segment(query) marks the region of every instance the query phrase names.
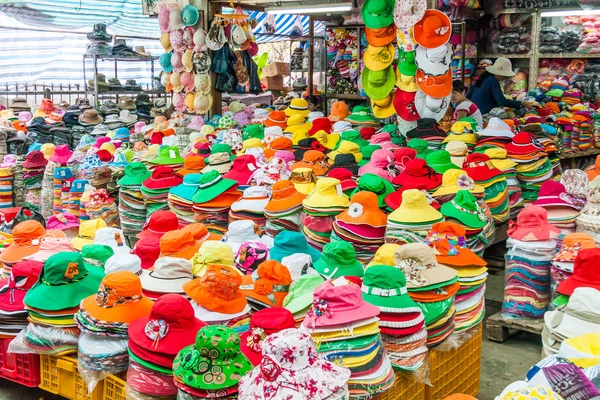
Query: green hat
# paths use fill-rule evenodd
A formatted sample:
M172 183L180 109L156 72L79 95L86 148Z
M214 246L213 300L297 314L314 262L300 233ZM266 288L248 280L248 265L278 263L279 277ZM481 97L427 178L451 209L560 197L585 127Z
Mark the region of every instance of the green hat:
M359 162L358 163L359 166L363 166L369 162L373 152L376 150L381 149L381 146L377 145L367 145L363 147L361 147L361 152L363 156L363 159Z
M407 141L406 142L406 137L402 135L398 135L400 136L392 136L391 139L392 143L398 146L402 147L406 147Z
M195 194L193 195L192 200L195 203L204 203L212 200L237 184L236 181L224 178L222 176L217 170L212 170L203 174L202 173L199 179L199 186Z
M122 186L130 186L141 185L143 181L147 179L151 176L151 172L147 170L146 166L140 162L134 162L126 166L124 170L125 175L116 182Z
M391 25L394 21L394 7L395 1L391 0L366 0L362 7L361 14L364 25L368 28L373 29L382 28Z
M352 193L352 195L360 191L366 191L371 192L376 194L378 198L378 206L382 208L386 207L385 201L385 197L389 194L395 192L393 185L385 179L375 174L371 173L366 173L359 178L358 182L358 186Z
M197 190L198 190L201 178L201 173L194 173L192 174L186 174L183 178L183 183L170 189L169 191L169 195L174 195L180 198L188 201L192 201L192 199Z
M477 132L479 131L479 127L477 121L472 117L468 116L459 119L458 122L466 122L470 124L473 131L473 132Z
M428 148L428 143L426 140L418 138L414 138L409 140L407 146L415 150L417 154L416 157L422 159L426 160L428 155L433 151Z
M211 154L223 153L227 153L230 155L230 159L233 161L236 157L232 154L232 150L230 145L229 144L221 143L217 143L212 146L211 150Z
M29 290L24 299L24 304L32 308L50 311L55 311L77 307L84 298L96 294L104 275L102 270L96 268L87 270L82 257L78 252L60 252L49 257L44 264L42 271L35 285Z
M285 298L283 302L283 306L292 313L295 314L300 312L312 306L314 289L323 283L324 279L318 274L301 275L298 279L291 284L288 295Z
M328 243L324 246L321 257L314 265L314 269L322 275L330 279L334 279L341 276L353 276L362 277L364 273L364 269L360 263L356 258L356 253L352 244L346 241L336 241Z
M252 369L252 365L246 356L241 352L240 347L241 340L239 336L233 329L224 326L214 325L203 327L198 331L195 344L183 348L176 356L173 363L173 373L176 380L181 383L194 389L207 390L217 390L237 386L238 382Z
M243 139L244 141L252 138L256 138L262 140L264 139L264 126L261 124L252 124L243 128Z
M562 97L563 93L563 91L559 89L555 89L548 91L545 95L549 97Z
M407 76L415 76L417 68L415 61L415 51L405 51L399 50L398 67L401 74Z
M406 286L406 280L402 270L395 267L383 265L374 265L365 270L362 286L362 296L365 301L378 307L383 312L401 313L414 312L420 312L419 308L409 295Z
M365 106L356 106L352 109L352 113L345 120L353 124L377 123L379 122L373 115L370 108Z
M180 155L179 148L176 146L165 146L160 149L158 157L148 162L153 164L166 165L183 164L184 162L183 158Z
M378 133L383 132L387 132L391 134L391 135L397 132L398 131L398 127L394 124L386 124L380 129Z
M343 141L348 141L352 142L356 144L360 147L368 146L370 142L366 140L361 136L359 131L352 129L341 133L340 139L334 148L334 151L338 149Z
M385 69L380 71L373 71L364 66L362 77L362 82L363 88L368 97L375 100L380 100L386 98L391 92L395 86L396 80L394 71L391 65Z
M450 154L445 150L438 150L432 152L428 154L426 160L428 165L432 168L438 173L442 174L450 169L461 169L451 162Z
M135 153L132 149L128 148L129 149L125 149L122 153L128 163L131 163L135 154Z
M454 218L470 228L475 229L483 228L487 223L487 218L485 213L479 206L475 197L467 190L459 190L453 200L447 202L442 205L441 210L442 214L446 217Z
M82 246L81 255L87 268L94 267L100 268L103 270L105 264L108 259L109 258L114 255L114 251L110 246L97 244L90 244Z
M439 301L433 302L420 302L416 303L421 309L425 318L426 327L434 323L439 320L447 314L449 310L454 304L454 296L452 296L447 299Z

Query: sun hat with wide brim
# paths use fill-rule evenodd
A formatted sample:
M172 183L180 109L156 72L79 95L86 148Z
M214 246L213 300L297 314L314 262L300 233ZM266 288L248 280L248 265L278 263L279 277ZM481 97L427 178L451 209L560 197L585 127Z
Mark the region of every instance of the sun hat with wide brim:
M395 85L395 74L391 65L384 69L379 71L373 71L365 66L362 76L362 82L365 93L372 99L380 100L388 96L392 91Z
M422 118L431 118L440 121L444 116L450 104L451 92L448 96L440 98L435 98L427 95L421 89L416 92L414 103L418 114Z
M436 76L446 74L450 68L450 64L452 60L452 44L447 43L437 48L430 49L420 46L416 48L415 62L419 69L423 71L424 73Z
M429 96L436 98L443 98L452 94L452 74L451 70L447 70L443 75L433 75L425 73L422 69L418 69L416 75L416 82L420 90Z
M414 290L430 290L442 287L456 282L458 278L457 271L449 267L439 264L436 259L434 249L423 243L410 243L397 248L394 255L395 267L402 270L407 278L407 287L409 291Z
M486 71L492 74L501 76L506 77L511 77L516 76L512 69L512 65L511 61L507 58L503 57L499 57L494 63L493 65L486 67Z
M364 65L372 71L379 71L383 70L392 64L394 60L395 54L395 48L392 43L382 46L377 46L369 45L365 51L363 55Z
M426 48L435 48L441 46L449 41L452 32L450 19L446 14L441 11L433 9L429 9L425 11L422 19L414 25L414 40L420 45Z
M425 193L417 189L410 189L402 192L402 202L399 208L390 214L388 218L391 221L396 221L404 223L431 223L443 221L443 215L429 204Z
M394 105L395 93L391 92L389 95L379 100L371 99L371 104L373 115L377 118L381 119L385 119L390 117L396 114L395 103Z
M362 20L366 27L373 29L382 28L391 25L394 21L394 0L366 0L363 5L361 11Z
M397 0L395 4L394 15L394 22L397 27L401 29L412 29L423 17L427 9L427 4L426 0Z
M369 44L373 46L384 46L389 44L393 42L396 37L396 25L392 24L381 28L369 29L371 28L365 28L366 39Z

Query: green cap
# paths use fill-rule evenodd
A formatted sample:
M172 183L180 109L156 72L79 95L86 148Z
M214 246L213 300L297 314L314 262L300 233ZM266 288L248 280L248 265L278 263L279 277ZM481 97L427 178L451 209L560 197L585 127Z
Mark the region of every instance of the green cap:
M361 11L362 20L365 26L370 29L376 29L385 27L394 23L394 6L395 2L392 0L366 0L363 5Z
M111 247L106 245L92 244L82 246L81 255L85 263L86 267L97 267L103 269L106 262L110 257L114 255L114 251Z
M315 289L325 281L320 275L316 274L301 275L298 279L291 284L288 295L285 298L283 302L283 306L292 313L295 314L306 309L312 305L313 299L313 293Z
M378 123L379 121L373 116L370 108L365 106L356 106L352 108L352 113L345 119L353 124L368 123Z
M160 149L158 157L148 162L153 164L164 165L168 165L183 164L184 161L180 154L179 148L176 146L165 146Z
M314 269L322 275L329 279L333 279L342 276L353 276L362 277L364 273L364 269L360 263L356 258L356 253L352 244L346 241L336 241L328 243L324 246L321 257L314 265Z
M261 124L252 124L243 128L243 139L244 141L252 138L256 138L262 140L263 140L264 136L264 126Z
M393 186L390 182L383 178L375 174L371 173L366 173L359 178L358 185L356 189L352 193L352 195L360 191L366 191L371 192L376 194L378 198L378 206L382 208L386 207L385 201L385 197L391 193L393 193L395 190Z
M452 163L450 155L446 150L438 150L432 152L428 154L426 160L428 165L432 168L438 173L442 174L450 169L461 169Z
M125 174L122 178L117 181L118 184L122 186L128 186L141 185L143 181L147 179L151 176L151 172L147 170L146 166L140 162L135 162L127 165L124 170Z
M445 316L454 304L454 296L452 296L447 299L441 301L431 302L420 302L416 303L421 309L425 318L425 322L426 326L431 325Z
M219 172L215 170L212 170L203 174L202 173L199 179L199 186L195 194L193 195L192 200L195 203L204 203L212 200L237 184L237 182L229 179L223 178Z
M395 267L383 265L374 265L365 270L362 288L362 296L365 301L380 308L382 312L404 313L409 312L419 312L420 310L414 301L409 297L406 285L406 280L402 270Z
M445 218L453 218L470 228L475 229L483 228L487 223L487 217L485 213L481 208L477 202L477 199L467 190L459 190L453 200L442 204L441 211Z
M30 307L43 310L54 311L77 307L84 298L96 294L104 275L102 270L96 268L88 270L85 266L82 256L76 252L60 252L49 257L44 264L43 268L38 280L25 296L24 304Z
M252 369L252 365L246 356L241 352L240 347L241 340L239 336L233 329L224 326L214 325L203 327L198 331L195 344L183 348L176 356L173 363L173 373L176 379L183 384L195 389L206 390L217 390L237 386L238 382Z
M398 67L401 74L407 76L415 76L417 68L415 61L415 51L405 51L399 50Z
M418 155L415 157L426 160L428 155L433 151L428 148L428 143L426 140L418 138L413 138L408 141L408 147L414 149Z

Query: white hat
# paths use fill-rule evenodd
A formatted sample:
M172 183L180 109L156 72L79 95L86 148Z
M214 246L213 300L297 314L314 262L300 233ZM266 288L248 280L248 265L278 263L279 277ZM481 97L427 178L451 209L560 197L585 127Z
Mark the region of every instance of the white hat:
M563 308L545 313L544 320L550 332L554 333L565 338L570 338L589 333L600 333L600 292L596 289L588 287L580 287L575 289L569 300L568 304Z
M282 258L281 264L288 268L293 281L295 281L300 278L301 275L314 274L319 274L313 267L312 259L309 254L301 253L296 253Z
M423 91L419 90L416 93L414 103L418 113L421 118L432 118L439 122L444 116L449 106L451 94L444 98L434 98L425 94Z
M495 137L504 137L513 138L514 134L511 129L510 126L500 119L496 117L493 117L489 119L487 127L476 133L480 136Z
M308 122L312 122L313 121L317 118L321 118L325 116L324 115L322 112L316 111L314 111L309 113L307 118Z
M239 248L244 242L253 241L257 241L264 242L258 234L257 234L255 229L256 225L252 220L238 220L230 223L229 228L223 239L224 242L230 245L235 254Z
M157 259L154 265L154 271L144 271L141 277L142 289L158 293L184 293L182 286L193 279L193 275L191 270L192 266L191 261L181 258L165 256Z
M128 271L132 272L137 275L141 275L143 271L141 265L141 259L137 255L129 254L115 254L107 259L104 266L104 271L107 275L114 272L121 271Z
M346 121L338 121L333 124L332 128L332 132L336 133L340 133L348 130L352 130L352 125L350 122Z
M231 205L231 211L235 212L239 212L243 211L255 213L264 213L265 206L269 202L268 189L264 186L250 186L244 190L242 198Z
M426 0L398 0L395 2L394 15L394 23L399 28L411 28L421 20L425 14L427 8L427 4Z
M492 74L507 77L511 77L515 75L512 69L511 61L507 58L503 57L498 57L493 65L486 67L487 71Z
M450 68L450 64L452 60L452 47L450 43L447 43L439 47L431 49L428 49L421 46L417 46L415 56L415 62L419 69L420 69L427 74L436 75L444 75Z
M126 241L122 230L115 228L107 227L97 229L94 240L94 244L104 245L108 246L112 248L115 254L129 253L132 250L126 245Z
M99 124L95 126L94 126L93 130L90 133L90 135L97 136L101 135L103 136L109 133L109 128L107 125L103 124Z
M282 128L279 126L269 126L271 127L266 127L264 130L264 142L265 144L269 144L276 139L284 136Z
M133 114L128 110L121 110L119 114L119 120L125 124L131 124L137 121L138 117L137 115Z
M247 304L242 311L232 314L227 314L216 312L211 311L203 307L194 300L190 300L191 305L194 309L195 317L201 320L210 324L220 324L225 325L229 321L233 319L237 318L250 313L251 309L249 305Z

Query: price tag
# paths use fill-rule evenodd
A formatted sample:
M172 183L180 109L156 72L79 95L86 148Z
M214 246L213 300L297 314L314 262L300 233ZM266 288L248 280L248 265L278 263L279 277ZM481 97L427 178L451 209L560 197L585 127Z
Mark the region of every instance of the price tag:
M332 281L332 285L337 287L347 285L348 283L345 277L340 277Z
M169 150L169 154L171 159L175 159L176 158L176 154L174 150Z

